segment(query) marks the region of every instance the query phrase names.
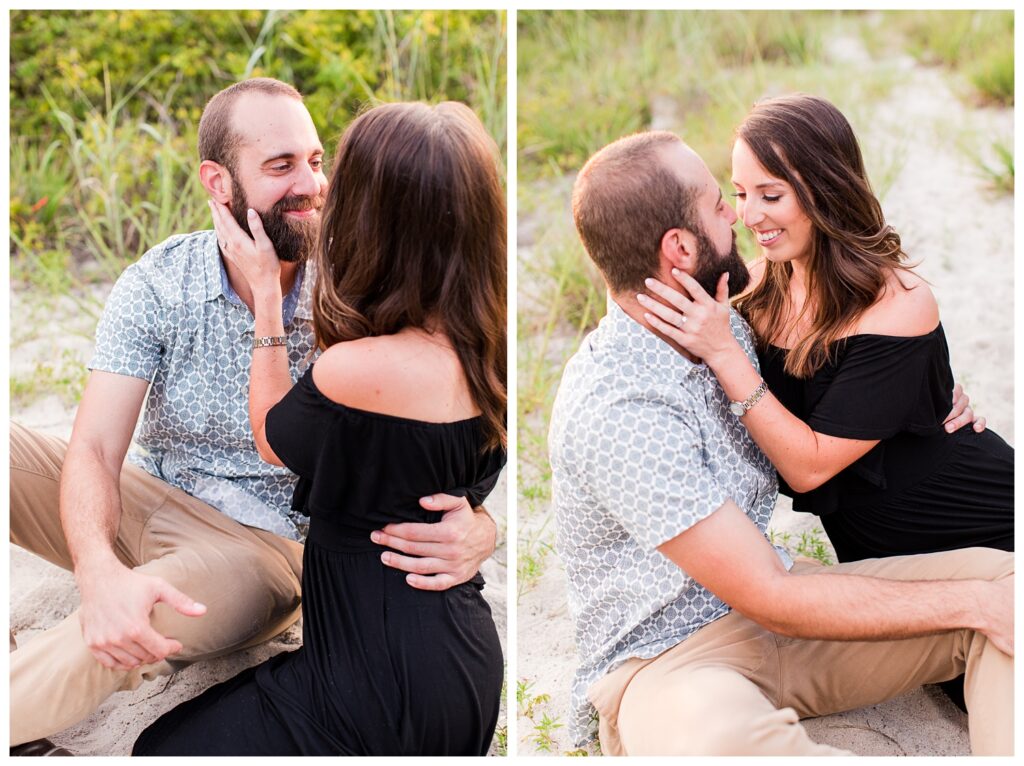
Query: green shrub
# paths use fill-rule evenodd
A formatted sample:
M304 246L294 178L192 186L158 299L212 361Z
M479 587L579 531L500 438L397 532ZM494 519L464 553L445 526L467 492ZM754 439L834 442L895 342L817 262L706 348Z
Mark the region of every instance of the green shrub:
M307 105L329 154L345 126L365 104L393 100L462 100L475 109L504 154L506 125L505 18L502 12L415 11L12 11L11 16L11 244L14 276L51 291L66 291L73 282L112 279L130 262L172 233L200 229L208 220L205 195L195 174L197 123L206 101L220 89L246 76L269 75L295 84L305 95Z

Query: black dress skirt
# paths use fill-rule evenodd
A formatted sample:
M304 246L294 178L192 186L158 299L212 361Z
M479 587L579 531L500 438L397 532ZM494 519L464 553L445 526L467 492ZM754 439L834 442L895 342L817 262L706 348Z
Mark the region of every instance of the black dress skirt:
M787 350L768 345L759 351L762 373L770 389L786 408L820 434L851 439L880 440L869 452L814 491L796 494L780 476L780 491L793 498L793 509L818 515L840 561L950 550L978 546L1013 551L1013 449L992 430L977 434L969 426L947 435L942 424L950 409L953 380L942 324L924 336L906 337L865 334L842 339L832 347L832 360L808 379L796 379L783 371Z
M370 532L392 522L435 522L441 515L420 509L418 498L440 491L465 496L476 506L493 488L506 458L503 450L485 450L481 418L438 424L361 411L328 400L314 385L311 369L267 417L267 440L281 460L300 477L293 504L311 517L303 565L303 646L298 650L278 655L168 712L143 732L133 748L136 755L483 755L487 752L497 720L504 661L490 609L481 594L482 577L442 592L416 590L405 583L405 573L385 567L379 559L383 549L369 541Z

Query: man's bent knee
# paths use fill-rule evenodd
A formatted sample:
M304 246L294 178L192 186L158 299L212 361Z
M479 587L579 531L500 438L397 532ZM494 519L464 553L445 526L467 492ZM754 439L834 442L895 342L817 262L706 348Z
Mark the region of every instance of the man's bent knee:
M796 713L790 708L776 709L755 685L738 672L726 668L704 667L645 683L632 684L627 688L619 714L619 732L627 755L732 755L783 754L780 734L800 725ZM657 680L666 681L664 688L657 689ZM793 733L804 736L802 731Z

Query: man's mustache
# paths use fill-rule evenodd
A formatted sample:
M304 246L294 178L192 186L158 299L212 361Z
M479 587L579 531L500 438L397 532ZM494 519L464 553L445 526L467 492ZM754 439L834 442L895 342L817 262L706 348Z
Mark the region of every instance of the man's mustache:
M290 195L282 198L275 203L270 211L273 213L281 213L292 211L321 210L325 203L325 195L320 194L312 196L304 196Z

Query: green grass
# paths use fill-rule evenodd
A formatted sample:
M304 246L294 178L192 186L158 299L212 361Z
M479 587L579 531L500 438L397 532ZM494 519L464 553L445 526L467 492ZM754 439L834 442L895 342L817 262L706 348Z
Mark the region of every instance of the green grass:
M769 527L768 538L773 545L778 545L785 549L791 556L812 558L827 566L832 565L834 560L830 544L821 528L816 526L812 530L801 532L798 537L789 532L780 533Z
M503 724L496 727L494 736L496 755L503 757L508 756L508 728L507 724ZM503 679L500 698L502 706L505 706L507 701L507 683L508 677L506 664Z
M535 694L532 692L533 682L521 678L517 683L517 707L519 716L529 720L533 726L532 732L527 738L540 752L553 753L557 748L554 738L555 731L565 725L560 721L559 716L553 716L545 709L552 699L548 693Z
M56 395L65 406L74 406L79 401L89 374L76 354L66 348L53 363L39 363L31 373L14 375L9 380L10 399L13 406L30 402L42 396Z
M1014 155L1013 148L997 140L992 146L995 157L994 161L979 160L979 168L990 184L996 191L1007 194L1013 194L1015 185L1014 164Z
M1012 11L933 11L928 13L914 12L900 12L892 15L894 26L906 36L909 51L922 62L944 66L963 73L971 84L979 101L1011 106L1014 102L1014 53L1013 49L1014 21Z

